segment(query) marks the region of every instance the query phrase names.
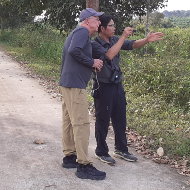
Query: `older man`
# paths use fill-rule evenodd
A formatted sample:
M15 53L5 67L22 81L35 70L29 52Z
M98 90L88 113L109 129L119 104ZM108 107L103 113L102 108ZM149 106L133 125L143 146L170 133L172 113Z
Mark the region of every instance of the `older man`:
M106 173L98 170L91 164L88 158L88 150L90 130L90 126L88 110L88 104L86 94L86 87L91 75L93 68L100 70L103 64L101 60L92 58L92 48L90 38L97 31L100 24L99 18L104 12L97 12L91 8L87 8L82 11L81 12L79 17L80 23L70 34L67 38L64 45L62 60L62 66L60 82L60 88L62 96L63 127L62 125L63 133L62 139L63 145L63 151L65 155L62 166L65 168L77 168L76 175L78 177L84 179L102 180L106 177Z

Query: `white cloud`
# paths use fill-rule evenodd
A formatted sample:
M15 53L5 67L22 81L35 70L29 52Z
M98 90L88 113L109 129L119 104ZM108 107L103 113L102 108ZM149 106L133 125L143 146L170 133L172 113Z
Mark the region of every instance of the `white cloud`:
M170 11L177 10L190 10L190 0L168 0L167 7L166 7L163 9L161 10L166 10Z

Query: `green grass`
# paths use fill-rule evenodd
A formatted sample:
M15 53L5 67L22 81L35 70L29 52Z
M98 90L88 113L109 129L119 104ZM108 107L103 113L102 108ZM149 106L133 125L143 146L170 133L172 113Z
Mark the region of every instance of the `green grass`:
M190 157L190 74L190 59L189 55L190 47L190 29L182 30L177 28L164 30L165 36L165 40L152 44L148 44L146 51L149 53L144 55L145 50L143 49L122 53L122 67L125 79L124 84L127 94L128 108L127 115L129 127L137 131L139 134L149 136L155 140L151 147L157 149L160 144L159 139L163 138L162 145L167 154ZM60 74L62 47L66 36L60 34L49 26L29 25L23 28L15 30L9 30L5 31L0 34L0 42L8 52L16 57L20 61L25 62L30 69L39 75L45 78L49 81L58 82ZM92 97L87 98L92 102ZM137 40L141 36L136 36Z
M65 36L60 34L55 31L49 26L28 25L23 28L19 29L5 31L1 33L0 38L1 42L10 54L14 55L18 61L26 62L28 67L39 75L53 81L58 81L60 74L61 61L62 51L63 43L64 45Z
M176 107L171 104L167 104L159 96L149 93L151 94L143 95L136 97L132 94L128 94L128 102L129 100L127 116L129 125L129 128L135 129L137 131L142 135L145 135L155 140L154 144L151 146L154 148L158 148L160 144L158 139L163 138L162 146L168 154L172 155L185 156L189 156L190 152L190 130L189 126L190 122L190 114L184 114L183 111L176 109Z

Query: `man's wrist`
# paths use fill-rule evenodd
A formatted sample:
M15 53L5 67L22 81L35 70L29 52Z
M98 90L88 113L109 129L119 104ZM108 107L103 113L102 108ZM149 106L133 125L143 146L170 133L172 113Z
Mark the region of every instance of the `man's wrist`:
M127 36L123 34L120 36L120 40L121 39L125 40L128 36Z
M149 42L148 37L146 37L145 40L145 44L148 44Z

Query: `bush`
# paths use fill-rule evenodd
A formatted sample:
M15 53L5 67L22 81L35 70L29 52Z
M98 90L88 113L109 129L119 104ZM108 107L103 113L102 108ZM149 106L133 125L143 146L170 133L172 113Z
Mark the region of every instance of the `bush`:
M145 95L138 96L138 97L134 96L133 92L128 92L128 96L127 98L129 103L128 106L127 119L128 117L128 127L134 129L140 133L141 135L145 135L149 137L155 141L152 145L152 148L158 148L160 145L159 138L163 139L162 142L162 146L166 152L172 155L185 156L190 156L190 150L189 146L190 140L190 114L184 114L182 110L177 109L174 105L170 104L166 104L164 100L159 96L152 93Z
M123 63L123 70L127 81L126 84L129 89L133 89L133 91L137 96L142 94L153 93L157 94L161 97L168 103L173 103L173 104L186 112L188 112L190 108L190 62L189 57L190 45L190 29L183 30L177 29L168 29L163 31L166 35L165 40L154 43L148 44L147 51L146 51L143 48L137 49L129 53L124 53L122 57L128 57L123 59L123 62L127 63L127 68ZM145 55L144 52L147 52Z
M150 136L156 141L152 145L154 148L159 146L159 138L163 138L163 146L166 152L177 155L184 156L190 156L190 150L189 148L190 136L190 74L189 43L190 32L188 34L189 28L185 31L178 29L171 29L162 31L166 34L165 40L154 43L148 45L147 49L144 48L122 53L122 68L124 75L124 85L128 95L128 123L129 127L137 130L140 134Z
M36 72L41 75L45 75L53 80L58 80L60 70L62 51L63 43L64 45L65 35L63 34L60 35L58 31L48 25L40 25L35 23L33 24L27 25L23 28L15 29L11 31L7 30L0 36L0 40L5 42L12 46L17 50L15 52L19 59L28 63L28 66L32 68Z

